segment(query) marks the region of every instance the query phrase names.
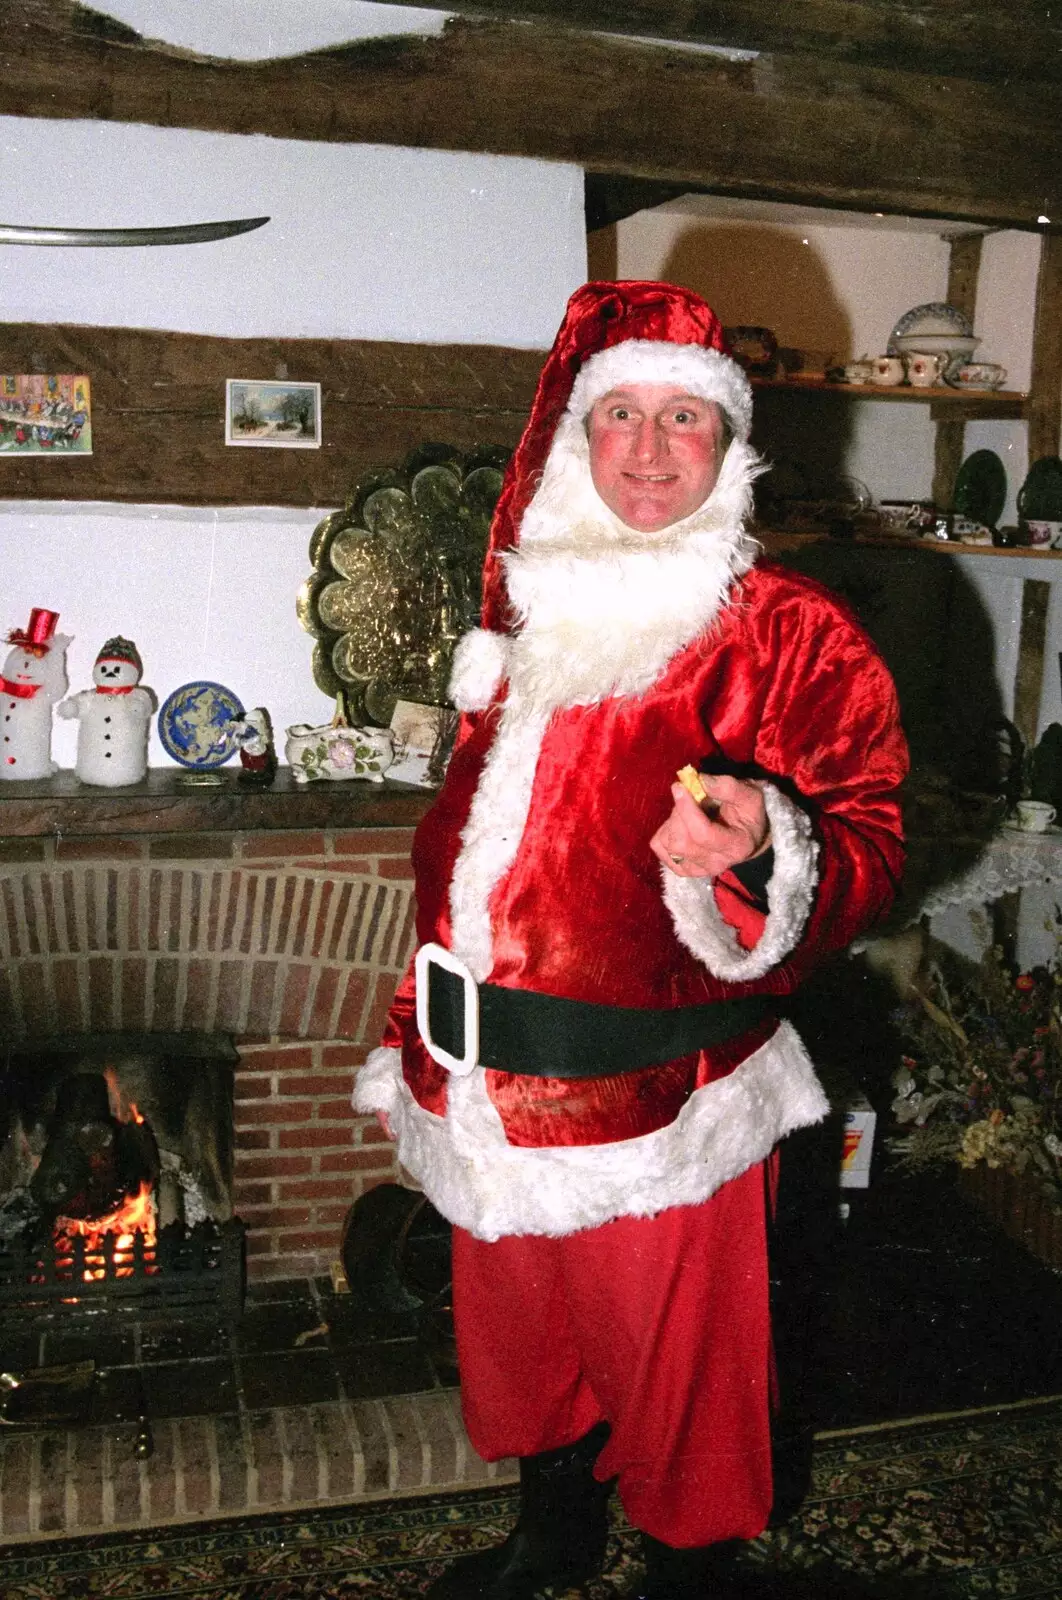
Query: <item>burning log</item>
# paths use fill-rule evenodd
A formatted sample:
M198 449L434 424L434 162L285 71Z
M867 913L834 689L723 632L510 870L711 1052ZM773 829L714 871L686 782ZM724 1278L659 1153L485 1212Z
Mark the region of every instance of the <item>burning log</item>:
M131 1106L131 1120L122 1121L112 1113L107 1081L98 1073L77 1073L60 1083L42 1157L29 1185L33 1199L46 1216L93 1220L109 1215L143 1188L153 1189L158 1180L160 1165L158 1146L151 1128Z

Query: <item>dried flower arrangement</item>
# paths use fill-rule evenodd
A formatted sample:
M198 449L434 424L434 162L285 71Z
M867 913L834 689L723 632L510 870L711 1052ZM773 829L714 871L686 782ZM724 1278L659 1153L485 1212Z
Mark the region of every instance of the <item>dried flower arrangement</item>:
M954 980L936 965L928 985L896 1018L909 1049L892 1081L897 1092L891 1108L902 1131L888 1142L903 1164L914 1166L954 1162L963 1168L1003 1168L1035 1184L1056 1211L1062 1211L1062 927L1053 965L1022 972L1011 970L998 947L990 948L974 973Z

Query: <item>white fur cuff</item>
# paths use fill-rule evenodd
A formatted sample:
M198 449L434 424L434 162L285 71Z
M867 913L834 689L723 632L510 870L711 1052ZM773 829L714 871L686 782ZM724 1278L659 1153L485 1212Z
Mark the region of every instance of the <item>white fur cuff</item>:
M379 1046L370 1053L364 1065L357 1073L351 1099L352 1109L361 1114L367 1115L382 1111L390 1114L401 1097L400 1086L402 1082L401 1063L401 1050Z
M810 912L817 875L818 844L813 838L810 820L800 808L770 784L764 786L764 797L773 840L774 870L768 886L769 912L759 940L751 950L744 950L718 910L711 880L679 877L662 866L663 895L680 941L718 978L735 983L762 978L796 947Z
M458 710L465 712L481 711L489 706L507 670L508 639L500 633L478 628L470 631L461 638L455 650L449 685L449 697Z

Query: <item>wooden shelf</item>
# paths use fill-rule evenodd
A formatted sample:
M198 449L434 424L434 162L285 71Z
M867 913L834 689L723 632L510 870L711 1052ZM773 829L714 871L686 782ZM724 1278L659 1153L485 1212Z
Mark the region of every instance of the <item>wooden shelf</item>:
M824 532L799 532L755 527L749 531L761 542L767 555L807 548L821 544L849 547L854 546L883 550L908 552L915 550L946 556L967 555L992 558L1015 558L1039 560L1062 560L1062 550L1025 547L1012 548L969 544L931 539L903 539L865 534L843 539Z
M66 769L48 780L0 782L0 838L51 837L144 833L155 834L415 826L434 800L435 791L389 781L354 780L296 784L289 769L282 766L272 787L259 789L238 785L235 771L225 771L218 787L184 787L181 768L152 768L143 783L109 790L84 786Z
M906 385L884 386L838 383L796 378L779 379L751 376L753 389L808 395L839 395L851 400L893 403L930 405L932 420L972 417L990 420L1022 419L1027 413L1028 395L1018 391L993 390L981 391L958 390L936 385L923 389Z

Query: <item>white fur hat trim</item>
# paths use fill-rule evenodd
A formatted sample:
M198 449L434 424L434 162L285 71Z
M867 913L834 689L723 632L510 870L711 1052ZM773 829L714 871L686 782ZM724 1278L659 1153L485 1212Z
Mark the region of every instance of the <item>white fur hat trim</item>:
M628 340L593 354L577 373L566 410L581 421L599 399L621 385L636 383L674 384L690 394L717 402L726 414L738 439L748 440L752 416L752 391L744 370L728 356L700 345L648 340Z

